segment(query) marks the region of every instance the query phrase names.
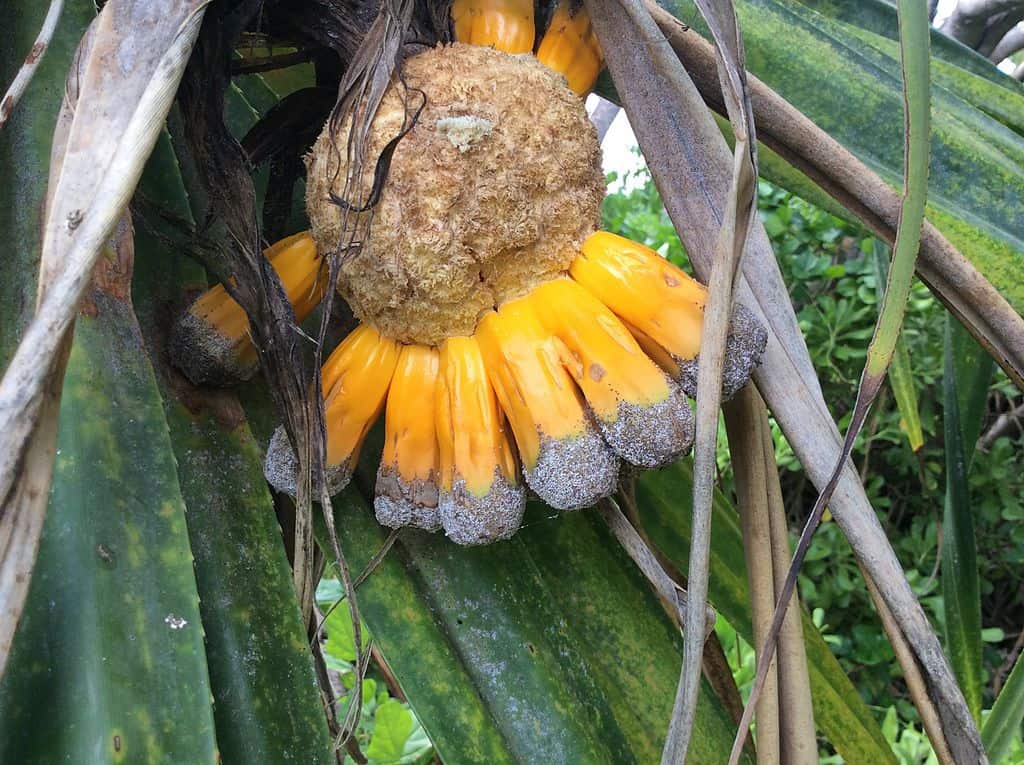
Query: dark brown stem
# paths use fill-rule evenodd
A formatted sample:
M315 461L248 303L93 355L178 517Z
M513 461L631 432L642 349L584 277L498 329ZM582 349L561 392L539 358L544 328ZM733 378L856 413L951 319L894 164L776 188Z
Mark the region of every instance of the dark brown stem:
M1013 409L1000 415L986 432L982 435L977 444L977 449L988 452L998 438L1010 434L1015 430L1019 432L1024 431L1024 402Z
M993 674L992 691L993 699L998 697L1009 673L1012 669L1022 649L1024 649L1024 628L1018 634L1013 646L998 669Z
M371 658L383 677L390 696L402 702L407 702L407 699L396 677L382 654L376 645L371 645Z
M39 65L51 41L63 8L63 0L52 0L37 38L4 96L0 101L0 130L6 124L19 100L26 90Z
M878 428L880 412L884 409L886 403L888 388L883 387L875 403L874 403L868 424L866 436L863 440L865 451L860 470L860 474L861 482L865 484L868 473L872 444Z
M307 62L312 60L312 53L305 49L289 53L260 57L238 59L231 62L231 72L232 76L257 73L280 69Z

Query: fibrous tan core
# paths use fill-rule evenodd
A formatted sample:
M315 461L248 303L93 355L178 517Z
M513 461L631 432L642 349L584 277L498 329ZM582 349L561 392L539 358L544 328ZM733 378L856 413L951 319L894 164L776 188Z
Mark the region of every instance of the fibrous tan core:
M483 313L566 271L587 236L598 228L604 189L599 142L580 98L567 88L564 78L528 55L510 55L484 47L455 44L432 49L406 61L402 72L408 89L395 82L386 94L372 126L363 173L347 200L354 205L367 201L378 156L420 101L419 88L427 98L415 126L398 144L363 246L343 267L338 287L358 317L399 342L438 345L448 336L471 335ZM344 198L348 125L343 125L332 140L328 123L308 160L307 209L320 252L332 252L342 240L344 209L330 200L330 192Z

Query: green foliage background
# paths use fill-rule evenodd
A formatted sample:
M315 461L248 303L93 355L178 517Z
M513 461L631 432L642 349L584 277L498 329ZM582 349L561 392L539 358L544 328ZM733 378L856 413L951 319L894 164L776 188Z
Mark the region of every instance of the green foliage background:
M943 308L919 282L914 285L903 334L912 366L925 444L918 452L912 451L893 395L883 394L854 453L856 464L865 471L867 489L913 586L941 634L943 613L938 558L945 467L942 432ZM835 216L763 180L759 187L759 209L779 260L828 403L844 428L876 316L878 302L872 248L879 245L863 228ZM819 630L876 715L901 764L924 764L936 761L901 680L899 668L862 583L853 554L835 523L825 523L816 535L800 580L801 595ZM1024 620L1024 476L1015 466L1024 441L1019 433L998 438L988 451L976 451L970 478L970 494L976 517L985 632L986 708L991 706L996 672L1004 679L1009 667L1003 665ZM365 687L364 717L357 737L374 764L428 762L432 755L430 743L407 703L392 697L379 671L372 668ZM646 169L620 179L612 175L603 211L605 228L654 247L686 269L687 258ZM797 528L815 496L778 428L773 429L791 526ZM326 652L348 688L352 680L352 637L347 615L342 608L328 616ZM754 652L723 617L715 626L744 699L754 676ZM1019 395L1000 372L990 386L986 426ZM721 490L732 493L732 475L724 436L720 442ZM317 594L324 608L341 594L336 580L325 579ZM1018 741L1006 761L1024 763L1024 744ZM844 762L823 744L822 763Z
M107 740L106 713L133 718L131 735L159 733L159 743L227 761L258 761L297 743L311 751L301 761L328 754L326 735L269 495L259 471L258 444L267 440L257 407L245 406L252 428L226 429L205 408L183 408L160 353L163 322L179 307L186 288L206 286L200 268L148 232L140 217L136 240L135 306L112 306L108 324L81 316L62 423L65 438L84 437L59 460L55 496L76 514L75 545L61 545L53 515L36 587L37 618L23 622L24 657L49 656L46 662L23 661L9 680L0 752L24 747L61 760L84 755L88 742ZM365 617L385 657L367 677L359 742L373 764L426 762L434 758L430 741L382 663L389 659L450 763L480 741L514 761L555 760L555 741L534 732L572 726L583 762L598 750L618 763L625 752L650 761L657 754L680 645L651 597L639 608L640 577L583 514L555 519L534 506L529 528L508 547L473 553L430 540L400 545L362 590ZM889 37L810 14L790 0L740 0L753 70L829 128L892 181L903 143L895 122L879 132L877 115L894 113L899 101ZM1024 155L1014 135L1024 124L1019 88L942 68L937 156L971 161L938 163L933 169L937 222L1020 307L1017 219L1021 174L1004 182L1004 163L976 146L998 147L1016 168ZM872 501L939 631L944 612L938 557L944 473L942 433L943 311L919 284L913 294L903 339L910 353L925 444L917 454L910 450L891 394L881 401L854 458L863 467ZM844 425L878 302L866 232L763 183L760 204L828 400ZM861 584L852 553L834 525L827 522L816 538L802 581L803 598L818 628L875 713L886 738L903 763L928 763L929 749L904 695L895 663ZM11 351L31 307L50 134L71 49L95 8L87 1L69 3L64 26L7 135L19 139L0 144L0 165L12 169L0 220L13 235L11 281L0 281L0 356ZM1022 619L1023 479L1018 470L1021 437L1003 438L973 460L970 486L981 568L987 708ZM633 190L608 196L605 225L684 262L684 254L648 177L639 175ZM505 630L495 652L519 651L507 685L487 686L466 672L488 656L451 603L468 595L490 596L496 581L504 586L478 609ZM229 96L229 119L238 136L310 72L299 68L273 76L240 78ZM152 559L179 574L174 583L154 565L147 577L110 577L108 539L140 527L148 536L130 547L162 551ZM165 140L148 171L144 193L189 214L188 168L179 166ZM67 470L74 457L105 463L133 454L145 442L161 470L85 483ZM688 465L644 476L649 528L683 523L658 498L686 495ZM382 535L355 488L340 501L347 541L360 565ZM343 608L328 617L325 651L342 690L354 683L351 625ZM744 693L752 676L752 653L743 639L745 613L735 607L718 630ZM135 500L139 486L167 501L173 524L139 527L102 494ZM781 434L775 433L793 529L814 497ZM181 633L182 599L189 610L189 661L128 673L122 667L156 649L165 662ZM0 48L0 69L14 71L38 29L38 19L13 14L19 44ZM721 612L741 601L742 566L735 559L718 556ZM1014 395L1004 378L997 377L989 394L986 428ZM831 705L832 741L848 733L858 710ZM542 700L535 717L514 720L507 703L516 694ZM167 688L186 690L199 700L176 709L173 727L159 724L177 699ZM882 4L805 2L804 6L854 8L887 12ZM94 403L101 396L136 414L119 420ZM959 99L984 102L1000 127L972 112ZM326 579L317 595L325 608L338 596L337 585ZM722 447L721 490L732 491L727 451ZM960 197L981 222L953 217ZM1019 737L1004 762L1024 762ZM582 698L588 718L562 714ZM107 655L117 655L119 673L111 684ZM160 640L136 641L137 622ZM845 88L821 88L827 75L846 82ZM102 609L105 632L86 630ZM552 607L531 599L537 591L556 597ZM85 585L98 587L106 600L81 595ZM129 597L132 608L96 608ZM257 624L262 643L241 640ZM986 197L1006 189L1007 207ZM416 604L415 621L395 605ZM832 39L845 39L842 56L833 54ZM823 762L842 761L824 744ZM621 626L627 600L636 617ZM872 731L859 732L866 747L877 739ZM535 663L532 653L537 635L544 644ZM261 169L255 177L262 193L268 175ZM218 512L227 497L233 512ZM678 543L675 564L686 558ZM64 586L71 571L77 588Z
M853 453L870 497L915 590L941 635L943 615L939 555L945 471L942 417L943 331L945 311L921 282L914 283L902 335L910 356L925 444L917 453L911 450L894 396L883 392ZM879 245L867 231L762 180L759 186L759 209L787 284L826 398L841 428L845 430L878 308L872 248ZM801 596L828 644L877 716L902 763L925 763L932 754L905 691L894 655L874 612L852 552L836 524L827 522L817 531L800 579ZM1024 440L1019 431L996 440L988 451L976 451L971 469L970 490L978 543L985 647L985 708L992 705L996 680L1004 681L1024 616L1024 478L1018 464ZM687 258L646 169L618 178L612 174L603 212L604 227L659 250L671 260L688 269ZM773 426L790 527L798 529L816 496L782 434ZM753 652L721 618L718 630L744 696L753 678ZM1019 394L1000 371L990 387L983 431L1002 412L1019 402ZM720 439L721 488L731 497L732 477L723 426ZM1008 762L1024 762L1024 748L1018 743Z

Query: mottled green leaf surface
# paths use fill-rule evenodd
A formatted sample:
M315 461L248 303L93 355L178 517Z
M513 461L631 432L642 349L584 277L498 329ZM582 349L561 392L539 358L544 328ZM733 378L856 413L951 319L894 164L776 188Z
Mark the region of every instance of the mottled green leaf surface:
M896 761L877 723L808 616L803 614L805 640L816 724L837 751L850 763L891 763ZM691 494L692 471L688 460L668 468L643 474L637 482L636 493L641 522L657 547L681 570L686 570L689 555L690 521L688 504L678 500ZM750 644L754 643L742 539L737 515L724 496L716 493L712 519L711 574L709 584L709 601Z
M1001 78L996 81L940 58L933 58L932 63L932 78L935 85L978 109L1019 134L1024 132L1024 93L1019 83L1001 72L991 63L984 64ZM867 55L898 56L898 44L887 37L854 25L840 24L836 28L841 29L859 42ZM933 31L931 40L951 40L944 35ZM972 50L972 56L978 57Z
M38 563L7 670L0 687L0 763L214 762L216 750L196 587L174 462L154 380L129 303L115 290L91 294L87 314L79 319L67 371L51 500L41 541ZM4 280L0 280L1 358L6 361L33 306L39 251L40 222L49 163L50 138L64 88L64 75L80 35L96 10L91 2L68 2L52 47L15 115L0 137L1 219L10 239ZM47 6L41 4L7 16L0 74L7 83L31 45Z
M799 0L801 4L830 18L841 21L894 41L898 40L898 20L895 6L883 0ZM1016 94L1024 93L1021 84L997 68L983 56L959 42L933 28L930 42L933 58L980 77Z
M200 615L182 499L163 410L135 319L125 302L97 296L95 317L80 317L66 375L51 501L28 599L0 691L0 763L214 762L216 747Z
M205 286L203 268L157 238L149 229L159 221L139 221L136 230L135 302L148 347L153 358L175 454L196 570L220 751L225 763L256 763L271 762L328 763L334 759L308 645L273 504L262 473L262 452L249 430L240 406L231 392L195 389L169 365L165 353L167 330L190 296L185 289ZM186 220L190 216L179 172L168 140L160 141L140 184L141 193ZM173 241L176 232L165 228L163 233Z
M748 68L893 185L898 187L902 173L903 149L901 78L895 46L869 45L845 23L814 12L796 0L738 0L736 5L746 45ZM968 89L951 90L950 81L936 81L932 93L932 136L928 216L1019 311L1024 309L1024 282L1018 277L1024 258L1024 211L1019 202L1024 192L1024 138L965 98L974 98ZM684 22L703 30L699 14L688 0L665 0L662 4ZM1010 88L1000 88L1002 114L1024 112L1024 97Z
M513 540L482 548L461 548L436 535L406 530L386 560L358 591L363 616L445 763L658 763L681 658L681 638L633 564L610 537L595 513L584 512L555 517L553 510L531 505L524 528ZM356 570L381 544L385 536L364 500L372 486L372 449L357 482L336 499L335 510L344 548ZM734 727L707 686L699 709L692 763L720 763L727 757Z

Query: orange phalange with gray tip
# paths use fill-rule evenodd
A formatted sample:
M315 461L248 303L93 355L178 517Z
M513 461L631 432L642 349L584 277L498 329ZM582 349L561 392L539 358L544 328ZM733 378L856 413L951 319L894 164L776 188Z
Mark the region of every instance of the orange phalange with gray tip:
M652 467L667 464L688 451L693 439L693 415L680 389L643 351L628 329L604 304L571 279L564 278L550 281L538 286L531 295L533 305L545 328L559 340L562 361L581 389L605 439L617 454L634 465Z
M374 504L378 521L390 527L412 526L432 531L440 528L437 481L439 466L439 450L433 401L437 384L439 357L438 350L426 346L408 345L402 347L387 398L384 448L378 472Z
M382 411L399 356L400 346L394 341L383 337L372 327L361 325L348 335L332 354L322 368L321 377L325 400L325 426L327 438L326 479L328 493L334 495L348 484L364 438ZM279 491L294 495L296 491L295 477L297 460L282 426L275 431L268 447L264 471L267 480Z
M175 361L195 383L248 379L258 367L256 351L251 341L248 316L222 285L218 284L206 292L195 301L176 328L184 347L175 352ZM321 260L312 236L306 231L276 242L264 252L280 279L299 322L303 321L322 298L326 287L326 274L321 274Z
M571 11L572 0L561 0L554 14L536 53L538 60L566 77L570 89L582 96L591 90L603 66L603 56L585 8L579 7L574 15Z
M634 337L643 350L651 359L674 379L678 378L680 371L679 359L671 354L664 348L650 337L620 316L623 323Z
M500 405L513 431L527 482L542 500L556 509L569 510L590 506L616 489L619 462L594 427L576 385L563 366L556 344L535 313L529 296L508 302L482 319L475 334Z
M454 0L451 7L451 15L456 41L485 47L489 46L506 53L515 54L532 52L535 37L533 0Z
M361 325L352 332L331 355L322 370L325 401L325 423L327 435L327 466L331 468L354 463L366 434L383 410L389 387L399 359L400 347L395 341L383 337L372 327Z
M632 332L647 354L672 376L689 396L695 397L697 391L698 363L707 294L706 288L650 248L607 232L599 232L589 236L569 270L573 278L614 312ZM732 313L725 349L722 389L723 398L728 399L745 384L759 361L767 343L767 332L754 313L738 303Z
M439 511L442 524L448 536L459 544L483 544L512 536L520 525L525 505L525 491L518 481L518 469L516 457L503 429L504 425L477 341L471 337L451 337L440 348L438 386L434 396L440 460L439 494Z
M575 280L626 322L657 343L678 359L691 360L699 354L707 293L705 287L650 248L611 233L601 231L591 235L583 244L581 253L570 266L570 274Z

